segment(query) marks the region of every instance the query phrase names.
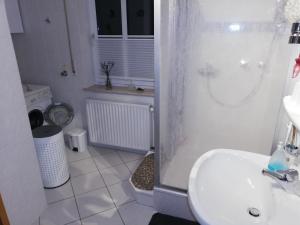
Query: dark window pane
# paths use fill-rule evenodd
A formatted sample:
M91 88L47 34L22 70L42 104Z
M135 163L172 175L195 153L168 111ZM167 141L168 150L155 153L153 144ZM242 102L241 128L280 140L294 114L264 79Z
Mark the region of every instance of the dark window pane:
M98 35L122 35L121 11L121 1L119 0L95 0L96 6L97 21L98 29Z
M128 35L153 35L154 33L154 0L127 0L127 17L128 31Z

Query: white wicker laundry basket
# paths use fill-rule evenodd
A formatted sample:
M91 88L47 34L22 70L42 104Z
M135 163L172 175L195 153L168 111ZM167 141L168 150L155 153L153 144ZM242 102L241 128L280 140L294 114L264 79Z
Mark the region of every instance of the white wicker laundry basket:
M68 169L67 159L66 158L64 138L62 129L58 126L42 126L33 130L33 134L35 146L40 166L41 173L43 184L45 188L54 188L62 185L68 181L70 177Z

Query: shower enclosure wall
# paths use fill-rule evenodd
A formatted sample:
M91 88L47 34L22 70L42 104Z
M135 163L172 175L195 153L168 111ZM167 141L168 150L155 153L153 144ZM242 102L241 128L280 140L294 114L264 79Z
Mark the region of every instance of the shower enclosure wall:
M281 98L288 71L289 58L288 33L290 27L286 22L283 15L283 7L284 3L279 0L255 0L251 1L241 0L156 0L160 5L160 19L155 19L160 23L156 30L156 67L157 91L156 102L159 134L158 153L157 159L159 163L158 185L164 185L184 190L187 189L189 173L194 162L203 154L211 149L222 148L236 149L266 154L270 154L281 102Z

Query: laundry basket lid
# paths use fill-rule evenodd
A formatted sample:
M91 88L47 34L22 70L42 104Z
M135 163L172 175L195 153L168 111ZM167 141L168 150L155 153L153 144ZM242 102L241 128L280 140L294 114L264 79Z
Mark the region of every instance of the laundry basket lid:
M52 125L56 125L62 127L62 128L68 125L73 119L74 115L73 108L67 104L65 103L56 103L51 105L46 109L46 110L44 114L46 122Z
M61 132L62 130L62 128L58 126L52 125L48 125L44 126L38 127L32 130L33 137L36 138L44 138L51 137Z

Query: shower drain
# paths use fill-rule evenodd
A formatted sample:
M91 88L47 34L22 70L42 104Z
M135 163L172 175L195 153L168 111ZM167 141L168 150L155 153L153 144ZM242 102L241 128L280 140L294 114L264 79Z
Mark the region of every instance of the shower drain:
M249 208L248 211L249 214L254 217L259 217L260 215L260 211L256 208Z

